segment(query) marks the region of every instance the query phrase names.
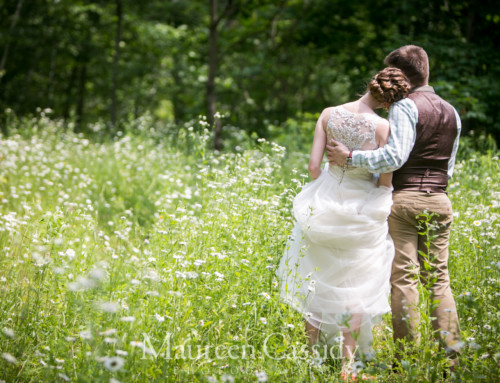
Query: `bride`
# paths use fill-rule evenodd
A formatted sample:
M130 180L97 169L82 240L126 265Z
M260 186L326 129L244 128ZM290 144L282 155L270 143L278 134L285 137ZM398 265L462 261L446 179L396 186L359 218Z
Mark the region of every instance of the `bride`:
M399 69L388 67L376 74L368 84L367 93L357 100L340 106L327 108L321 113L316 126L309 166L309 171L313 181L305 186L293 201L293 213L296 223L277 271L281 282L281 298L304 315L309 346L313 346L319 342L333 345L333 340L341 334L343 339L342 352L345 367L352 361L356 350L367 356L372 352L372 326L385 313L390 311L389 301L391 264L394 256L393 244L388 232L387 218L392 204L392 173L374 175L363 169L347 165L342 167L327 164L322 171L321 166L327 140L334 139L343 143L351 150L373 150L386 144L389 136L389 122L375 114L374 109L385 107L407 96L410 86L407 79Z

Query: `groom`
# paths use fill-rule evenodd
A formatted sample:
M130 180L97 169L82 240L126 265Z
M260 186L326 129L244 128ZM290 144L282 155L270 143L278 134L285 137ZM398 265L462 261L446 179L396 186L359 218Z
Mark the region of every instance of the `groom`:
M418 46L406 45L390 53L384 60L386 65L398 68L409 78L412 90L408 97L392 105L389 111L389 119L391 130L389 141L387 145L374 151L350 151L341 143L334 141L327 148L329 161L339 165L347 163L378 173L393 172L393 207L388 220L390 233L396 249L391 278L391 300L394 341L399 344L402 339L419 341L420 336L417 329L419 322L419 294L417 289L418 277L429 287L436 305L432 314L434 330L439 330L439 335L453 366L459 343L459 325L455 302L451 291L448 270L448 245L453 212L445 190L453 171L461 127L461 122L457 112L451 105L438 96L428 84L429 74L429 64L426 52ZM427 226L432 229L430 250L426 245L426 236L418 234L425 219L424 211L432 215L431 224ZM425 262L431 265L430 271L423 266Z

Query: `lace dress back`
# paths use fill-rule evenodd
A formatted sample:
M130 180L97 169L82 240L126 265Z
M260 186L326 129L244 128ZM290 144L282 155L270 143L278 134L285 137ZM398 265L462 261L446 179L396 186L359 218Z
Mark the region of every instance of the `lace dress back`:
M368 113L355 113L348 110L342 106L333 107L326 129L327 139L332 139L341 142L351 150L373 150L378 148L375 138L376 123L379 116Z
M342 106L333 107L326 127L327 141L333 139L342 143L351 151L358 150L373 150L378 148L375 137L377 120L382 118L374 114L366 113L358 113L352 112ZM364 169L350 166L343 167L327 165L329 172L338 176L343 176L346 171L351 176L372 177L371 173Z

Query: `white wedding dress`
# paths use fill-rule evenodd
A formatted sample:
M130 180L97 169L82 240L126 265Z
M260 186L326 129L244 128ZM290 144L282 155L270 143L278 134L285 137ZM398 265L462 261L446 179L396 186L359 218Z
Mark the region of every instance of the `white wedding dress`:
M392 189L387 187L377 187L377 176L361 168L331 166L327 164L319 177L305 186L295 198L293 204L293 213L296 223L279 266L277 274L281 282L281 298L301 313L313 325L321 330L321 339L327 344L333 344L342 329L348 328L357 333L357 343L360 351L367 356L371 354L372 327L390 308L388 301L391 266L394 255L394 247L388 232L387 220L392 204ZM351 150L372 150L378 148L375 139L375 128L378 116L366 113L360 114L351 112L341 106L333 108L326 130L328 140L332 138L343 143Z

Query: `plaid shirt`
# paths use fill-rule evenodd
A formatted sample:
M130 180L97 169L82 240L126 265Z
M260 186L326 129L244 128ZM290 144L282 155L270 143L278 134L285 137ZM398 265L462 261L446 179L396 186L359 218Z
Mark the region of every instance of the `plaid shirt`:
M418 110L414 102L407 98L393 104L389 111L390 136L388 142L384 147L371 151L354 151L352 155L352 162L353 166L364 168L374 173L389 173L401 168L408 159L416 140L416 128L418 120ZM453 148L448 166L448 178L452 176L455 163L461 129L461 120L456 110L454 109L457 121L457 136L454 142Z

